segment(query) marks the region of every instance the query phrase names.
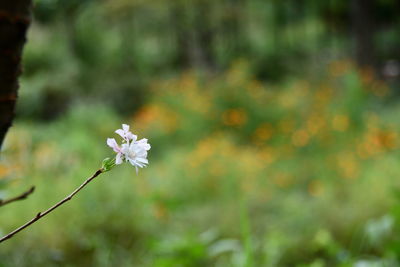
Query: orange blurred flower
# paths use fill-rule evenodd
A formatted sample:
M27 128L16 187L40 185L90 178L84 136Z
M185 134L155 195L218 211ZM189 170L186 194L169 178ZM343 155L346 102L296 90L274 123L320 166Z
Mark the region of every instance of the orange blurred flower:
M179 117L177 113L173 110L167 107L161 105L153 104L151 105L145 106L137 113L133 119L133 125L139 125L144 130L154 124L161 126L164 130L168 132L172 132L178 127L179 121Z
M292 179L288 174L284 173L279 173L273 177L273 182L278 186L282 188L285 188L291 185L292 183Z
M333 76L335 77L343 75L347 72L349 72L353 66L353 65L350 61L344 60L333 61L329 66L329 73Z
M10 172L11 171L9 167L6 166L1 164L0 167L0 179L5 178Z
M292 141L293 145L297 146L298 147L302 147L308 144L310 137L307 131L303 129L302 129L295 131L292 136Z
M311 134L309 135L315 135L325 126L326 122L322 114L313 113L308 119L306 123L308 132Z
M271 124L269 123L265 123L258 127L254 133L254 137L256 140L257 141L266 141L270 139L272 137L273 133L273 129Z
M246 123L247 119L247 115L245 110L240 108L238 109L230 109L226 111L222 114L222 117L223 123L229 126L241 126Z
M354 179L358 177L359 175L359 164L354 154L352 153L347 152L343 152L337 156L338 164L339 169L344 178L350 179Z

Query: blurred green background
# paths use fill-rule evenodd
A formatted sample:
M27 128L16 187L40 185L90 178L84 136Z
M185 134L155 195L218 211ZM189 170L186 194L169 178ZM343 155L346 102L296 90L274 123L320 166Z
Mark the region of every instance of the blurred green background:
M67 195L99 167L103 158L113 154L104 142L123 123L129 123L140 138L147 137L152 147L149 154L150 165L136 174L134 168L126 164L102 175L70 202L45 218L1 245L0 266L153 266L160 267L195 266L400 266L400 135L399 77L400 73L400 6L396 0L284 0L41 0L34 3L34 19L24 51L24 71L19 92L17 118L6 138L0 163L1 197L14 196L34 184L38 189L27 199L0 208L0 233L6 234Z

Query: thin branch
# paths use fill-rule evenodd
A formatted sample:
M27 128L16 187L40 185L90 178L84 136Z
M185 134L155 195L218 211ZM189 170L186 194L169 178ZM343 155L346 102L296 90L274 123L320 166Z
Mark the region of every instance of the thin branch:
M29 190L15 197L8 199L4 200L0 199L0 207L13 202L16 201L26 199L29 195L33 193L35 189L35 186L32 186Z
M103 169L99 169L90 177L69 195L44 212L40 212L32 219L23 225L6 235L0 239L0 243L10 238L19 232L31 225L51 212L66 202L72 199L74 195L75 195L89 183L95 178L99 175L105 171Z

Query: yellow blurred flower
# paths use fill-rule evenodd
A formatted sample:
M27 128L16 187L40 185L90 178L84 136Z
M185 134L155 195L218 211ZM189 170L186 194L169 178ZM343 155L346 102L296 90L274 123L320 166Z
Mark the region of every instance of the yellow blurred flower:
M381 146L387 149L393 149L397 147L398 145L398 133L394 131L381 131L379 134L378 139L379 137Z
M273 148L265 148L258 152L258 157L262 160L260 161L266 164L270 164L273 163L276 159L276 153L271 149Z
M349 119L347 115L342 114L338 114L334 116L332 122L332 128L337 131L342 132L343 132L347 130L349 126Z
M273 128L271 124L269 123L264 123L257 128L253 135L255 140L257 141L261 141L263 142L268 140L272 137L273 133Z
M236 109L230 109L226 111L222 114L222 119L224 124L230 126L241 126L246 123L247 119L247 114L245 110L240 108Z
M303 129L301 129L296 131L295 131L292 136L292 142L294 146L301 147L305 146L309 143L310 137L307 131Z
M209 168L210 174L212 174L214 176L221 176L225 174L225 170L224 166L223 166L219 163L213 162Z
M132 125L136 125L142 129L139 130L145 131L152 126L156 125L166 132L172 132L176 130L179 125L179 115L173 110L169 108L162 105L156 104L152 104L143 107L133 118Z
M325 85L323 86L322 86L316 91L314 96L315 100L315 104L317 108L325 108L326 106L326 105L332 97L333 95L333 89L330 87L326 85Z
M267 95L266 89L263 86L260 82L256 80L252 80L247 86L246 88L249 94L255 102L256 101L263 101Z
M353 179L358 178L359 174L359 164L354 154L349 152L344 152L337 155L337 160L339 169L344 178L351 179Z
M320 196L322 195L324 191L324 187L322 182L319 180L314 180L309 183L307 188L310 195L316 197Z
M285 188L291 185L293 181L292 182L292 178L289 174L285 173L277 173L273 178L273 182L278 186L282 188Z

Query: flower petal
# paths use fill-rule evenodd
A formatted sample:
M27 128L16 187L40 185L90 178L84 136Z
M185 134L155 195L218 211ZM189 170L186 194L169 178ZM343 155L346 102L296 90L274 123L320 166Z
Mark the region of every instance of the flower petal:
M115 139L113 138L108 138L107 141L107 145L113 149L115 153L116 151L117 153L120 152L120 149Z
M127 158L127 159L131 165L136 166L137 166L136 161L130 158Z
M114 132L116 133L122 137L124 140L125 138L125 132L121 129L119 129Z
M130 126L126 124L122 124L122 128L125 133L129 132L129 130Z
M142 149L148 150L152 149L151 148L150 144L147 143L148 140L145 138L144 138L140 140L136 142L136 143L142 147L144 148Z
M132 134L134 133L129 132L127 134L126 132L126 137L128 140L132 140L134 143L137 139L137 135Z
M148 164L148 160L145 158L138 157L136 160L136 161L141 163L144 164Z
M144 147L143 148L146 150L150 150L151 148L150 144L146 144L142 146Z
M116 159L115 163L118 165L122 163L123 161L122 157L122 153L118 153L116 157Z

